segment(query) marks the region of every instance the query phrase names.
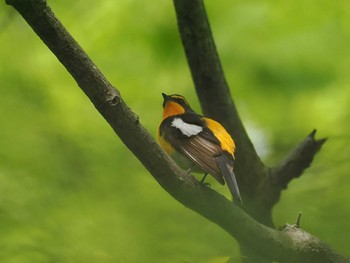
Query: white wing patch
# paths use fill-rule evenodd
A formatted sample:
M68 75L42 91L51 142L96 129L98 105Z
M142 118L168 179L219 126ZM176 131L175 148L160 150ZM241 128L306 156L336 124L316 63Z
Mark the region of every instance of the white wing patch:
M202 131L203 131L203 128L200 126L194 124L190 124L185 122L180 118L174 118L174 119L171 124L171 126L179 129L182 133L188 137L190 137L196 135Z

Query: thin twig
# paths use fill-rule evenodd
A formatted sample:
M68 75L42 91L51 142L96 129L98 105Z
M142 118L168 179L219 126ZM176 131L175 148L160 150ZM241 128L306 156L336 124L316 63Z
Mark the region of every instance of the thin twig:
M299 212L298 215L295 225L296 227L300 228L300 222L302 214L303 213Z

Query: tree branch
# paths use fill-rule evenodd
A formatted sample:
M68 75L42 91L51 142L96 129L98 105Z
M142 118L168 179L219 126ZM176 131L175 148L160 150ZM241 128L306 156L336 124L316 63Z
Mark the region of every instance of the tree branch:
M310 134L291 151L281 163L278 167L274 168L272 174L273 180L281 189L285 189L290 181L295 178L298 178L302 174L304 170L310 166L313 159L316 153L320 150L323 145L327 140L326 138L316 140L315 138L316 130L313 130Z
M70 73L87 96L125 144L143 164L164 189L180 202L217 224L238 240L242 244L255 248L257 253L274 260L286 262L302 262L306 258L318 262L348 262L346 258L340 256L326 245L315 241L315 237L310 239L309 245L311 249L304 249L299 246L305 242L291 231L282 232L271 229L257 222L237 206L211 189L197 182L194 178L178 168L161 149L140 123L138 117L127 107L119 93L108 81L66 30L55 16L44 0L7 0L6 2L14 7L24 18L37 34L51 50Z

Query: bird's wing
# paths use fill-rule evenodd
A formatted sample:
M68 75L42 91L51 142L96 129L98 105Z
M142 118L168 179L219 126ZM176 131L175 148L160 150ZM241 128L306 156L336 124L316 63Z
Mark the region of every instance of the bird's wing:
M222 153L220 146L210 141L199 135L196 136L194 136L187 138L182 138L178 140L178 149L202 170L211 174L220 184L224 184L223 178L220 174L220 168L215 158Z
M189 137L191 138L181 140L180 145L180 150L198 166L203 170L211 174L216 180L222 184L226 182L230 191L232 195L238 202L242 203L242 200L235 175L233 171L233 158L229 153L222 151L221 147L213 142L207 139L207 135L204 137L199 134L197 136Z
M208 122L207 120L203 121L199 115L189 115L171 117L164 120L160 128L161 136L165 136L166 140L179 152L183 154L202 170L211 174L219 183L224 184L226 182L231 193L239 202L241 198L235 176L233 172L233 160L234 144L231 138L232 143L227 143L225 140L225 148L223 149L222 144L219 140L207 126ZM221 125L214 121L211 121L210 125L214 127L216 132L222 140L225 139L227 133Z
M165 138L172 146L174 148L188 158L198 167L205 172L210 173L219 183L224 184L224 180L220 174L220 169L216 160L215 157L220 155L222 152L219 141L215 137L205 126L199 115L195 114L188 114L183 116L176 116L165 119L160 126L160 135L165 137Z

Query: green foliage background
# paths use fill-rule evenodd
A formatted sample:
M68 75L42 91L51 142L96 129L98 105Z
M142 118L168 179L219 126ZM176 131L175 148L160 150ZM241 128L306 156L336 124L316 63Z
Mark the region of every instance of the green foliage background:
M0 214L0 262L224 262L228 257L239 258L237 243L221 229L173 200L155 181L119 140L62 66L16 12L3 2L0 11ZM347 0L332 1L321 0L301 1L247 1L236 1L205 1L217 45L231 90L243 119L264 160L270 165L276 164L291 148L314 128L318 129L318 137L328 136L329 140L315 160L312 167L299 179L292 182L274 211L276 226L294 222L299 211L303 213L302 227L350 257L350 207L349 178L350 88L350 4ZM119 88L123 97L151 133L155 135L161 115L161 92L184 94L196 110L200 110L179 38L172 1L158 1L151 4L134 0L76 1L52 0L48 2L62 22L113 84ZM212 187L226 195L228 190L212 181Z

